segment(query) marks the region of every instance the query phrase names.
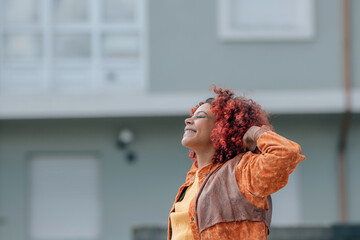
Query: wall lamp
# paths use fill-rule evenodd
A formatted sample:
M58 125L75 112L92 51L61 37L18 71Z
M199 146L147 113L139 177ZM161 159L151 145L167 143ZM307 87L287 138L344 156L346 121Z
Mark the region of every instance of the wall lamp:
M136 155L133 151L129 149L129 145L133 142L135 137L133 131L130 131L132 130L125 128L127 129L122 129L119 133L117 139L117 145L120 150L126 151L125 154L126 159L128 162L129 163L134 163L136 159Z

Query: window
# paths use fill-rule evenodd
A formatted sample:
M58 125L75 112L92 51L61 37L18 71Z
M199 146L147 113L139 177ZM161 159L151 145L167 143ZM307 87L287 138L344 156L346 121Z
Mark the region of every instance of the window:
M249 40L253 41L272 40L308 40L312 38L314 34L314 4L313 0L226 0L218 0L218 20L219 26L218 33L220 38L224 40Z
M77 90L95 92L106 90L124 91L144 89L145 84L144 75L145 59L144 0L50 0L46 1L36 0L0 0L0 87L0 91L38 91L49 92L69 90Z

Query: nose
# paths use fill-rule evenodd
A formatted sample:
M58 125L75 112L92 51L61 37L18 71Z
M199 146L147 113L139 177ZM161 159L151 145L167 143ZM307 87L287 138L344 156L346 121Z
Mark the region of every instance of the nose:
M186 118L185 121L185 125L189 125L193 123L193 119L190 117L191 118Z

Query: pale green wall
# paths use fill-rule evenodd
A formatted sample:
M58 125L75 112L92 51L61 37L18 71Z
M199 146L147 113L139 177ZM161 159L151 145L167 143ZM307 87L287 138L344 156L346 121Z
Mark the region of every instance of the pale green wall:
M4 120L0 122L0 219L0 239L24 240L26 233L26 171L25 164L30 152L49 151L94 151L99 154L102 168L103 203L104 215L103 227L106 240L121 239L128 240L132 226L145 224L166 225L168 212L178 188L183 181L191 162L187 157L188 151L179 144L184 126L183 117L167 117L165 118L132 118L112 119ZM216 34L216 15L215 0L183 1L152 0L148 2L149 34L149 75L151 91L184 90L205 90L213 83L238 89L336 88L342 86L341 39L341 0L316 0L316 36L314 40L307 42L252 43L246 42L225 43L218 40ZM271 117L277 132L300 143L307 158L299 167L301 182L301 205L303 221L307 223L338 222L337 155L336 151L341 115L282 115ZM360 193L359 188L360 150L360 114L353 116L347 152L348 162L349 219L354 223L360 223ZM360 1L352 1L353 23L353 85L360 88L360 69L356 63L360 63L360 15L356 13L360 8ZM116 135L122 127L132 128L136 134L136 139L132 147L138 154L138 161L132 165L126 163L123 153L116 148L115 143Z
M0 216L5 218L5 225L0 225L0 239L11 236L12 240L24 240L26 221L26 173L25 162L31 152L52 151L56 152L87 151L94 151L99 154L102 168L103 203L104 215L103 227L106 240L111 240L115 238L128 239L132 226L145 225L166 225L168 212L178 188L183 182L191 162L187 157L188 151L180 145L184 124L183 117L160 118L87 119L67 120L34 120L0 121ZM303 223L338 222L338 213L336 148L340 119L340 115L280 115L271 118L277 132L300 144L307 159L299 165L301 184L301 204ZM349 162L348 172L349 188L349 215L352 222L360 222L360 210L357 206L360 199L358 184L360 180L358 172L360 168L359 154L360 116L356 115L353 119L349 138L350 142L348 150ZM123 153L116 148L115 141L118 130L124 127L132 128L136 134L136 139L132 147L138 154L138 161L131 165L125 161Z
M299 167L302 177L302 197L301 201L303 210L302 216L304 221L308 223L318 223L339 222L339 213L338 206L339 202L338 189L338 156L337 149L342 115L285 115L272 117L275 127L278 133L298 142L301 146L306 159ZM358 207L360 200L360 194L359 187L360 177L359 173L360 165L360 114L354 114L351 119L348 138L348 143L346 151L347 166L348 208L348 220L352 223L360 224L360 208Z
M340 115L294 115L290 116L279 116L275 121L276 130L281 134L297 142L301 145L304 154L307 159L299 166L302 172L302 198L300 202L303 204L303 212L302 214L304 221L315 222L336 222L337 218L337 203L336 156L336 152L337 136L339 131Z
M151 91L182 90L203 90L215 83L220 85L237 89L281 89L298 88L302 89L315 88L334 88L342 86L341 73L342 50L341 25L341 0L316 0L316 35L313 40L302 42L238 42L226 43L218 40L216 29L216 0L183 1L151 0L149 4L149 35L150 57L149 61L150 81L150 87Z
M25 164L30 152L55 152L90 151L99 153L102 169L102 182L104 198L103 206L104 212L103 227L106 240L127 239L132 226L142 224L166 224L169 210L178 188L183 181L187 170L192 162L187 157L188 151L180 145L184 124L183 118L147 118L139 119L56 120L6 121L0 122L0 215L6 221L4 226L0 226L0 239L25 240L26 214L26 171ZM115 145L117 134L122 127L133 129L136 135L136 139L132 147L138 155L138 161L131 166L125 161L123 152L119 151Z
M360 169L360 114L354 116L351 120L352 126L349 133L348 156L348 164L347 168L348 172L347 181L349 182L348 189L349 194L349 198L348 202L350 211L349 212L349 220L354 221L360 224L360 209L359 205L360 201L360 189L359 191L360 175L359 173Z

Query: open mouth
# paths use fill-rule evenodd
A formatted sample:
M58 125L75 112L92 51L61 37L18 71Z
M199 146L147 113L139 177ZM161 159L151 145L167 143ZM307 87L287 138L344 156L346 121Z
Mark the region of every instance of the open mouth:
M186 134L189 133L196 133L196 131L191 129L185 129L184 133Z

